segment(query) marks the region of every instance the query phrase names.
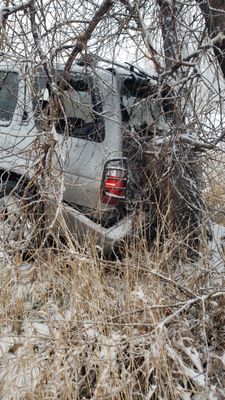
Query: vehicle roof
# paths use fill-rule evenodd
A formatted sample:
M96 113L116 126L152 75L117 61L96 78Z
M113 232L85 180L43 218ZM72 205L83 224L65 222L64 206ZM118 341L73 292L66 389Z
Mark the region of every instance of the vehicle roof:
M151 71L151 74L144 70L138 67L131 64L120 64L114 61L104 60L97 64L89 65L84 62L77 62L73 64L70 71L72 72L85 73L89 72L90 74L95 72L107 80L107 76L116 76L118 80L123 80L127 77L145 80L151 85L155 86L157 81L157 75L155 71ZM0 65L7 65L8 67L12 66L14 70L19 70L23 66L27 64L32 66L32 61L14 54L8 53L0 52ZM54 68L63 71L65 64L63 62L54 64Z

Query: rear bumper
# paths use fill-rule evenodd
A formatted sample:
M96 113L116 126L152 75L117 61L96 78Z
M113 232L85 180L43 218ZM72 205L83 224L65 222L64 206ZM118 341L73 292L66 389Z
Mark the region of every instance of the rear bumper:
M132 214L124 218L110 228L105 228L98 224L94 222L77 210L76 210L66 205L63 208L63 216L69 230L72 234L77 235L79 239L87 239L89 242L91 238L91 240L95 245L100 247L104 254L111 253L113 249L120 246L131 236L133 231L134 217Z

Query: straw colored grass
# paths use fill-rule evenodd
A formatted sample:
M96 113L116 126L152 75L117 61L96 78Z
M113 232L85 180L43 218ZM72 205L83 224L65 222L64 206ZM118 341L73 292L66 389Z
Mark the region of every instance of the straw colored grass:
M89 256L71 245L56 252L46 248L31 262L25 262L16 254L9 259L3 253L1 261L0 323L1 327L0 347L1 373L0 399L10 399L80 399L145 400L172 399L222 399L225 389L224 372L225 364L224 341L224 308L225 304L224 271L213 264L209 247L202 248L200 257L196 263L172 259L169 255L168 241L163 250L155 248L148 252L140 243L121 261L112 262Z
M100 258L90 237L87 243L78 242L71 237L59 213L58 221L66 240L60 243L57 230L53 235L53 247L42 246L26 262L18 246L4 246L9 252L2 252L0 259L0 383L0 400L40 400L49 399L72 400L219 400L224 398L225 388L224 372L225 368L225 309L224 227L215 223L225 221L217 216L223 205L223 188L214 186L205 195L214 220L211 224L212 237L208 238L206 226L202 225L200 243L191 259L187 247L190 241L180 236L179 232L166 230L166 238L162 237L163 229L158 228L154 244L149 248L139 228L125 251L123 259L111 261ZM205 218L205 225L209 218L208 214Z

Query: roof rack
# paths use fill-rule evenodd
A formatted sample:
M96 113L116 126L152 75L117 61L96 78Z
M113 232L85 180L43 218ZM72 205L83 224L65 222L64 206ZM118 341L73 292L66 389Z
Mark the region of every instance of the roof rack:
M150 78L156 81L158 81L158 80L157 76L148 74L147 72L140 68L130 63L126 62L124 63L126 64L130 67L130 71L133 72L135 72L136 69L138 72L138 73L147 78Z
M111 60L106 59L96 55L88 54L88 59L82 58L76 62L78 63L76 64L81 65L90 64L90 58L93 62L100 61L113 66L111 67L106 69L111 72L116 73L116 71L113 67L118 67L122 69L128 70L133 73L147 79L152 79L156 81L158 81L158 79L156 75L151 75L146 72L142 69L130 63L126 62L125 63L126 65L118 63L118 62Z

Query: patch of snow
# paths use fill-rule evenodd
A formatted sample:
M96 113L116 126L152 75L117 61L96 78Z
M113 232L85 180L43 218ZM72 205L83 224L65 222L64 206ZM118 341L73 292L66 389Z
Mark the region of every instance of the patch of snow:
M215 391L211 391L206 393L205 392L194 395L190 398L193 400L219 400L218 396L213 392Z
M211 226L212 240L209 241L208 246L209 249L211 253L212 261L212 266L215 267L217 272L224 272L225 268L224 264L225 252L225 226L221 225L211 222Z
M36 334L37 333L38 335L49 336L50 334L50 332L48 327L46 323L38 323L36 322L32 324L33 328Z
M190 346L185 346L183 342L183 340L181 340L177 343L179 348L182 349L191 360L194 365L198 370L201 373L203 373L204 370L201 361L200 356L198 352L194 347Z
M184 374L187 377L191 379L197 385L204 388L206 384L206 378L204 373L198 373L200 372L186 365L179 354L171 347L168 345L166 345L166 350L169 357L173 360L178 363L181 370Z
M191 400L193 399L192 394L193 393L189 392L182 387L181 385L177 384L176 388L176 392L178 393L180 398L182 399L180 400Z
M116 364L118 349L118 344L119 344L121 340L121 336L119 333L113 332L109 337L104 335L101 336L101 343L102 341L100 352L100 358L106 360L108 360Z
M225 368L225 351L221 357L220 357L223 363L223 364Z
M35 336L34 335L37 337L38 336L50 337L50 331L46 322L41 323L39 322L34 322L30 324L30 332L31 336ZM29 330L29 327L26 328Z
M84 333L87 337L87 338L91 339L95 339L95 338L99 337L99 332L91 326L93 325L86 322L84 323L85 329Z
M157 385L150 385L148 392L146 396L146 400L151 400L153 396L154 395L157 388Z
M0 356L1 358L4 354L8 353L8 352L10 348L15 342L14 338L11 336L4 336L0 338Z
M40 370L37 364L36 360L28 360L27 354L27 350L23 350L20 356L12 355L10 359L8 359L6 366L7 370L7 374L4 374L1 378L2 387L1 390L1 400L21 400L27 398L30 392L34 393L37 384L40 376Z
M140 287L139 287L133 291L132 292L131 294L133 294L131 295L141 300L145 300L145 295L142 288Z

